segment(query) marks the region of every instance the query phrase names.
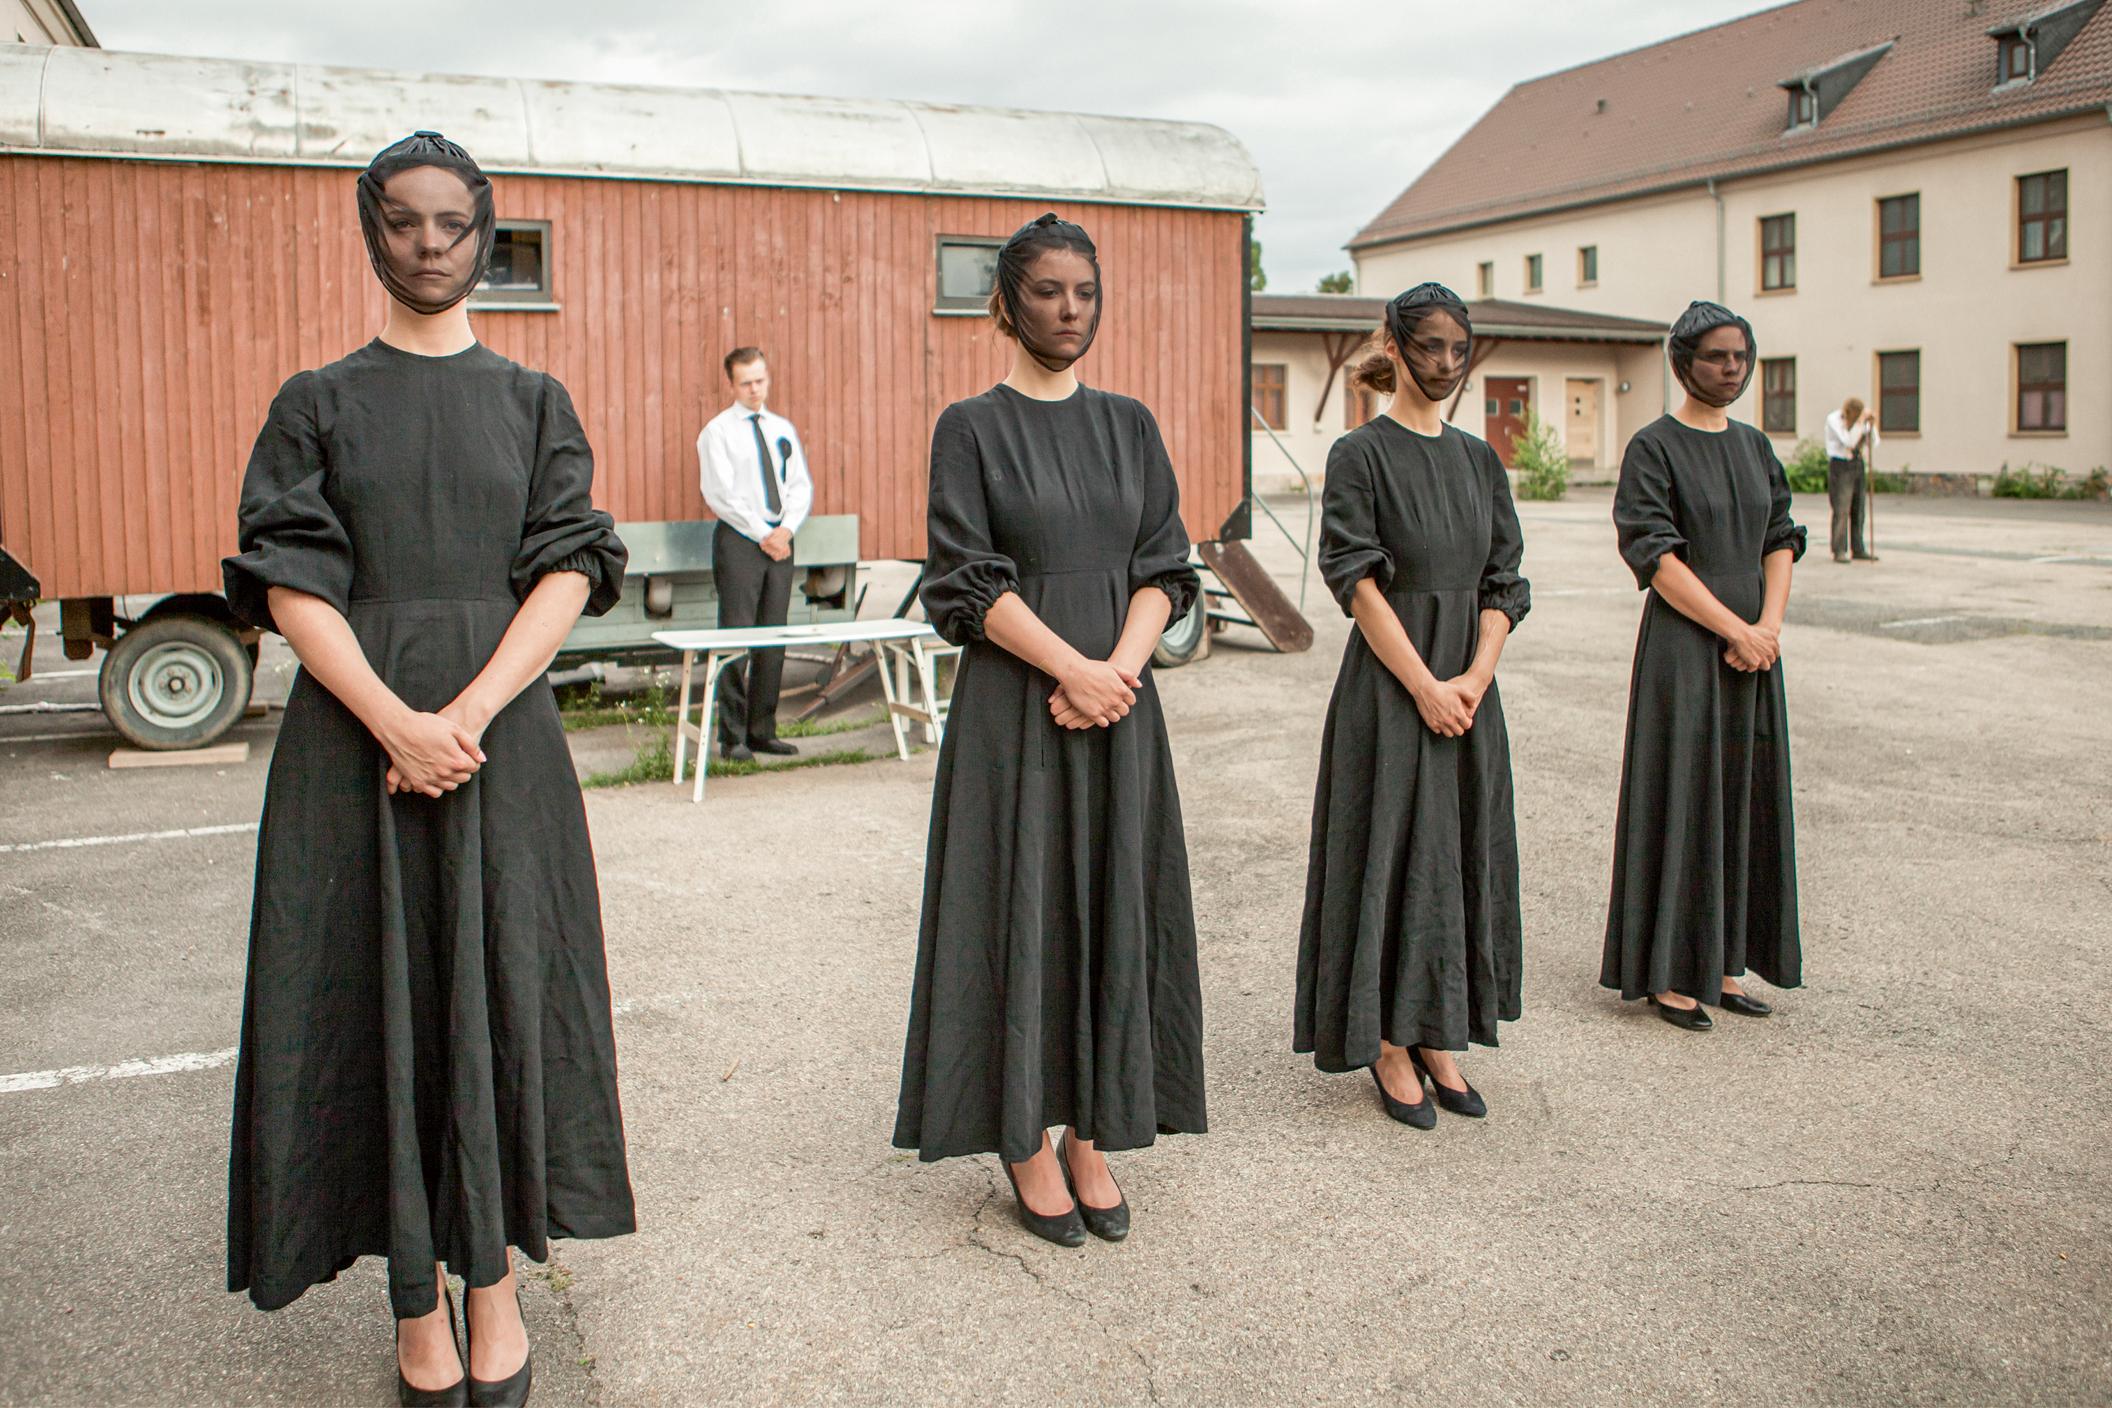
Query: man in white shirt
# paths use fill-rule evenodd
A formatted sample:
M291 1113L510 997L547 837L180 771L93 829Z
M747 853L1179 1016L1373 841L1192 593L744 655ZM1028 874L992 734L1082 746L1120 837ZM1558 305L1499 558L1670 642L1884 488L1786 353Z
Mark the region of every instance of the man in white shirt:
M713 567L721 627L786 624L793 577L792 540L812 508L812 481L794 424L766 408L770 371L761 349L743 346L726 355L724 365L736 402L704 425L697 442L703 496L718 522L713 543ZM782 648L757 651L728 667L720 677L717 732L722 757L741 762L758 753L792 755L798 747L776 737L776 714L785 655Z
M1831 510L1830 544L1834 560L1842 564L1854 560L1877 561L1865 543L1865 522L1867 485L1864 446L1880 444L1877 423L1860 398L1851 397L1838 409L1826 415L1824 437L1829 462L1828 491Z

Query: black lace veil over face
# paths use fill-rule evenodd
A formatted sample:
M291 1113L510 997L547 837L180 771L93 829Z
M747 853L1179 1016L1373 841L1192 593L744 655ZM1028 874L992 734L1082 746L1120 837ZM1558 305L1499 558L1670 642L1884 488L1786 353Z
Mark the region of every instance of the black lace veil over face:
M495 233L491 184L468 153L436 132L420 131L382 150L357 179L358 208L365 242L375 273L393 298L415 311L427 315L443 312L463 300L480 282L492 251ZM389 188L395 177L426 167L458 178L456 182L399 182L393 194Z
M1000 248L997 266L997 282L1004 311L1022 345L1045 370L1060 372L1085 355L1097 331L1103 302L1096 248L1084 229L1049 212L1022 227ZM1050 297L1038 289L1031 268L1044 254L1064 250L1081 256L1091 268L1091 291L1088 308L1078 309L1065 289Z
M1672 327L1668 339L1668 354L1676 377L1691 396L1707 405L1720 408L1730 405L1745 392L1757 364L1757 345L1749 322L1716 302L1693 301ZM1702 346L1709 334L1723 328L1734 328L1742 334L1743 347ZM1712 344L1721 344L1728 339L1714 339Z
M1436 282L1425 282L1400 294L1386 306L1386 328L1412 380L1427 399L1439 404L1457 392L1472 362L1472 326L1466 305L1452 290Z

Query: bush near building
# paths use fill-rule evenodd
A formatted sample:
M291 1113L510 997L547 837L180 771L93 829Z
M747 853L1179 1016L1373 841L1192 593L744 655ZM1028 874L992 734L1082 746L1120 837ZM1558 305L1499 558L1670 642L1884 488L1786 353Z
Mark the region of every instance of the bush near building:
M1530 500L1560 500L1565 496L1571 470L1567 450L1557 432L1534 411L1528 410L1525 432L1514 438L1512 468L1519 474L1518 497Z

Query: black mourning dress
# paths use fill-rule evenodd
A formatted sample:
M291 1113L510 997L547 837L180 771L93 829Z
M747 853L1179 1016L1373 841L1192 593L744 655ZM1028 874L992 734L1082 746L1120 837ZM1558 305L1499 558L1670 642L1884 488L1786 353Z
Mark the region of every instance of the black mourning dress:
M1751 970L1778 987L1801 984L1788 725L1782 667L1746 674L1724 662L1725 643L1651 592L1645 600L1634 660L1601 983L1631 999L1670 989L1711 1005L1721 1001L1723 978ZM1750 622L1758 620L1764 603L1763 558L1785 547L1802 556L1806 531L1791 521L1787 478L1764 434L1736 420L1721 434L1694 430L1668 414L1638 432L1626 449L1614 504L1620 551L1642 587L1648 588L1665 553L1678 556L1728 609Z
M1202 1017L1189 878L1180 808L1160 703L1148 669L1130 715L1108 728L1060 728L1048 709L1055 681L984 637L983 615L1005 591L1016 592L1047 626L1091 659L1111 655L1137 588L1162 588L1179 619L1197 595L1173 472L1151 412L1135 400L1083 387L1062 402L1038 402L1003 385L944 410L933 433L925 609L944 638L965 644L937 771L895 1143L929 1160L994 1150L1013 1163L1033 1157L1048 1126L1068 1124L1107 1151L1149 1146L1158 1132L1204 1132Z
M1325 725L1312 825L1307 892L1298 959L1293 1047L1330 1073L1358 1069L1378 1060L1381 1041L1461 1051L1471 1042L1496 1045L1498 1020L1516 1020L1522 1011L1519 875L1508 739L1499 689L1492 681L1465 736L1445 738L1426 726L1407 690L1353 628L1343 657ZM1453 427L1427 438L1383 414L1336 441L1328 458L1319 562L1324 579L1347 613L1360 581L1372 577L1432 673L1444 680L1466 672L1477 651L1481 610L1501 610L1515 626L1529 611L1529 585L1520 574L1522 539L1504 468L1487 443Z
M387 1255L396 1316L432 1310L436 1258L478 1286L503 1277L509 1243L542 1261L549 1236L607 1237L633 1230L595 867L581 798L551 690L540 676L489 723L480 772L444 798L385 793L386 755L359 720L306 671L297 674L274 752L261 823L231 1150L228 1281L265 1310L283 1306L364 1254ZM273 629L266 590L275 584L316 595L344 613L376 673L414 710L442 709L488 662L526 593L549 571L581 571L593 582L588 613L605 612L618 598L626 556L607 515L591 506L592 454L562 385L477 345L452 357L421 357L376 342L318 371L297 373L278 393L247 468L240 505L240 555L225 561L226 596L245 621Z

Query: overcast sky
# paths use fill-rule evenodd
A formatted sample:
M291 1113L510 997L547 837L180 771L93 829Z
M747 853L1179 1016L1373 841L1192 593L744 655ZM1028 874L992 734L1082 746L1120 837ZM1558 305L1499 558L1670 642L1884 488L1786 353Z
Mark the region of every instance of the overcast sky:
M630 82L999 105L1216 122L1240 137L1261 167L1270 211L1257 223L1271 292L1309 290L1323 273L1350 266L1342 245L1515 82L1766 7L1752 0L1394 0L1327 6L1296 0L890 0L769 0L742 4L588 0L79 0L82 11L106 48L512 76Z

